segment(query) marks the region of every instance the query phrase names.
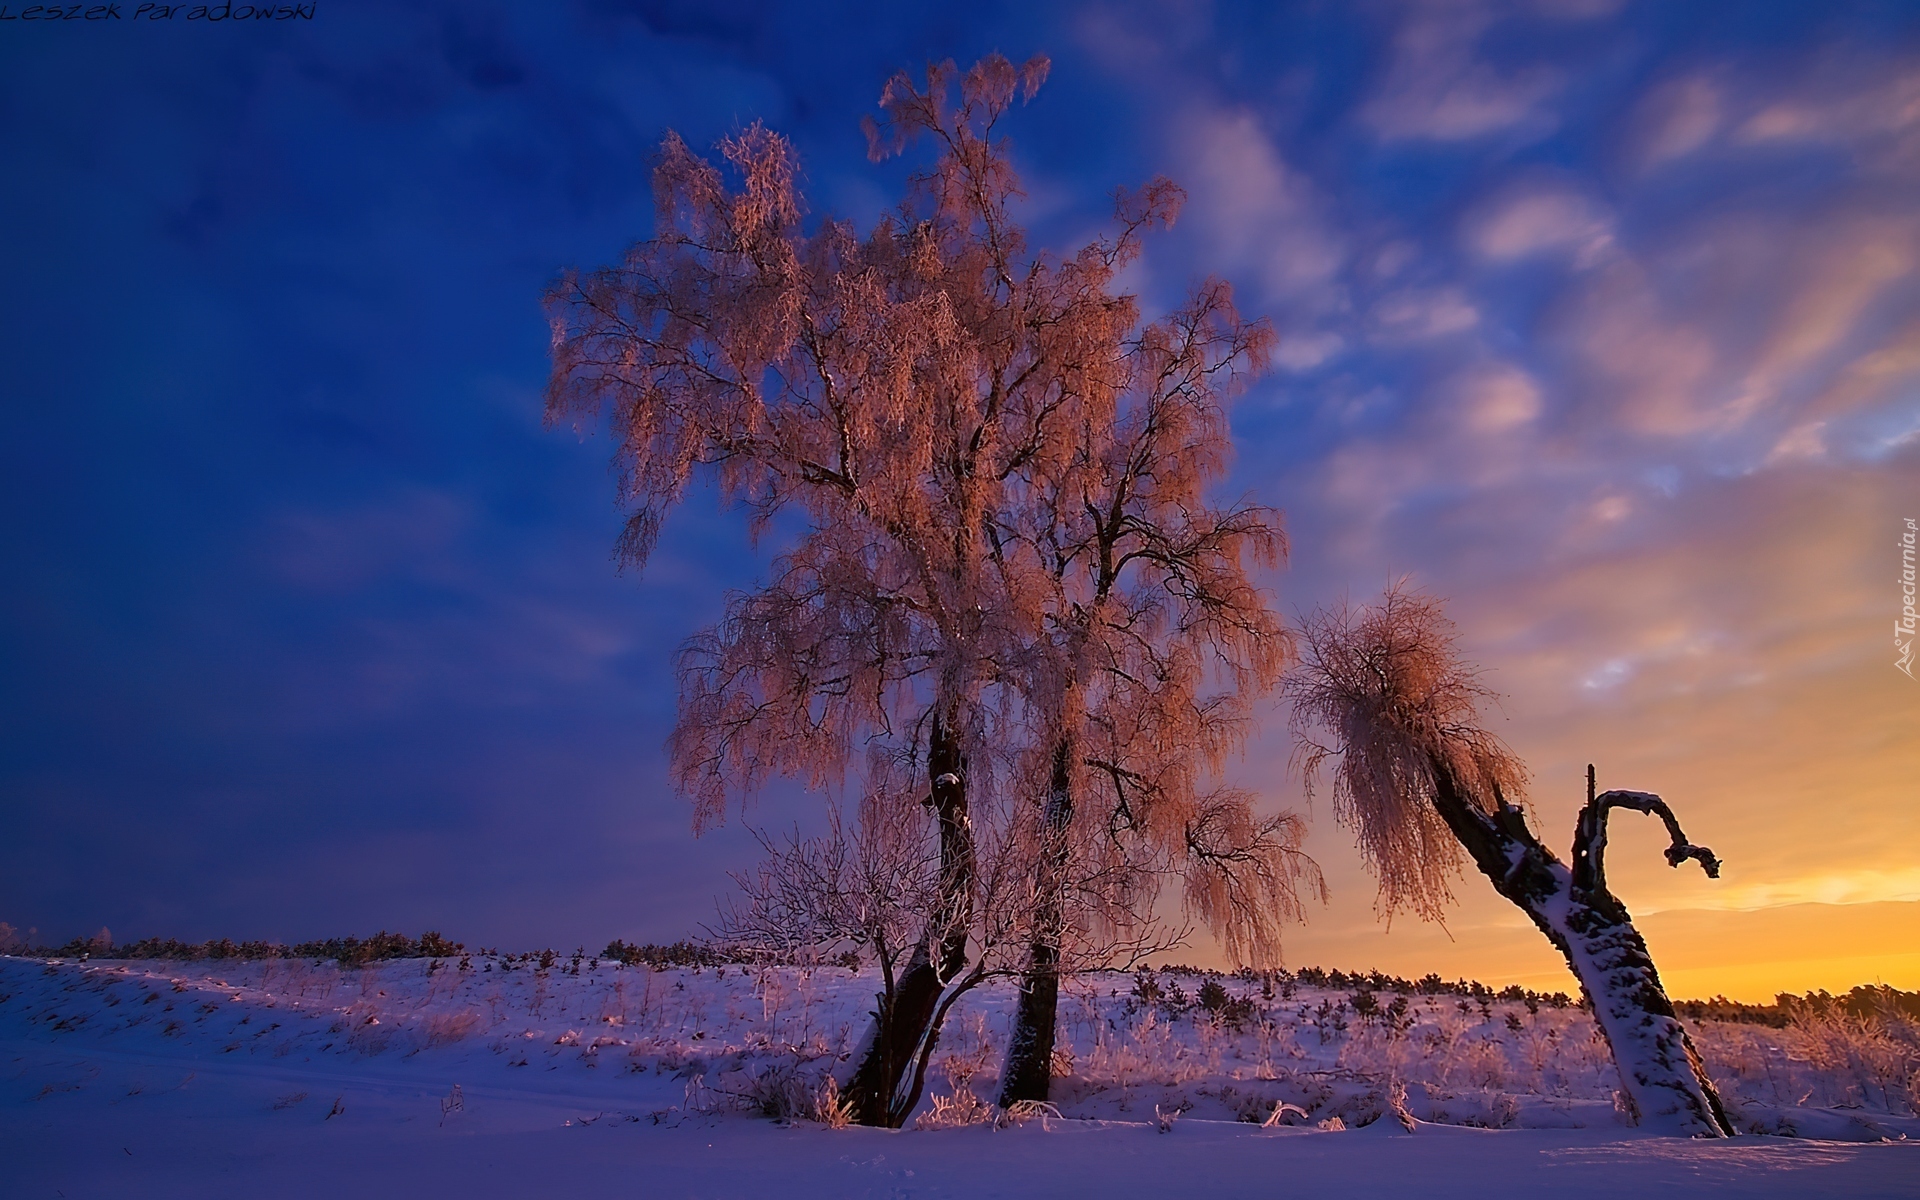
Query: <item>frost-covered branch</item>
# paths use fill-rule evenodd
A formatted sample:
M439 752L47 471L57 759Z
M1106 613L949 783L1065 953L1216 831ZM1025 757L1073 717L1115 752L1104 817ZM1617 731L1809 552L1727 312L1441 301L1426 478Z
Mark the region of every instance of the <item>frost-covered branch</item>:
M1676 867L1690 859L1698 861L1709 878L1719 878L1722 863L1709 848L1690 843L1670 805L1653 793L1615 789L1593 796L1593 766L1588 767L1589 798L1577 820L1572 852L1574 887L1601 895L1607 892L1604 869L1608 814L1617 807L1660 817L1672 842L1664 853L1670 867Z

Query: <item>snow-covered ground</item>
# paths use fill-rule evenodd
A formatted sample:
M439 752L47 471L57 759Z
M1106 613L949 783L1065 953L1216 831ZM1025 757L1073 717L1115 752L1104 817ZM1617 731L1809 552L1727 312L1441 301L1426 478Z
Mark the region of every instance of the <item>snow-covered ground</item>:
M1413 995L1400 1011L1362 1018L1346 993L1218 980L1237 1004L1228 1023L1177 1003L1204 980L1160 975L1161 1003L1143 1003L1130 976L1095 976L1063 998L1058 1119L958 1125L992 1097L1010 994L986 989L952 1019L916 1129L897 1132L777 1124L757 1111L809 1093L859 1034L874 983L843 969L666 969L559 961L550 969L477 957L344 968L305 960L85 962L0 958L0 1178L5 1196L529 1196L613 1193L646 1196L1356 1196L1486 1197L1525 1187L1564 1196L1920 1197L1920 1129L1908 1090L1860 1045L1819 1047L1807 1032L1702 1023L1694 1030L1743 1127L1771 1133L1709 1143L1646 1137L1619 1122L1606 1052L1581 1011Z

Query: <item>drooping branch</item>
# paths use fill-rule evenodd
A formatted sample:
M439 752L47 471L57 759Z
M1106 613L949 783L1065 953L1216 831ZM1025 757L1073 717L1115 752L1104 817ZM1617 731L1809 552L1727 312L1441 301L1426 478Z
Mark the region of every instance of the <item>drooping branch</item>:
M1563 955L1590 1001L1620 1073L1626 1107L1634 1123L1694 1137L1730 1136L1734 1131L1716 1089L1662 985L1649 951L1625 906L1605 889L1603 865L1607 813L1618 806L1661 817L1672 839L1669 865L1695 858L1714 877L1720 860L1688 840L1671 810L1656 794L1621 790L1596 795L1590 767L1588 794L1576 831L1573 865L1564 865L1529 830L1523 810L1508 799L1524 780L1524 767L1483 724L1477 702L1491 698L1455 651L1453 629L1435 599L1395 586L1378 606L1317 611L1305 620L1303 661L1289 682L1306 772L1333 761L1337 812L1356 832L1381 881L1382 910L1403 904L1436 919L1463 849L1499 893L1520 907Z
M1719 878L1721 862L1709 848L1691 843L1669 805L1657 794L1618 789L1595 795L1594 768L1588 765L1588 799L1577 820L1573 846L1573 887L1591 894L1607 893L1604 871L1604 854L1607 836L1607 816L1613 809L1623 808L1658 817L1663 821L1672 843L1664 853L1670 868L1690 859L1697 860L1710 878Z

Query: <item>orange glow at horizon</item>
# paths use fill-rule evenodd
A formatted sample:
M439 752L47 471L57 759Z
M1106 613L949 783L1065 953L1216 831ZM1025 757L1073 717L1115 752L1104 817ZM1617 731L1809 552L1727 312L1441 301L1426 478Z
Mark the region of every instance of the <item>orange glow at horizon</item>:
M1636 926L1647 940L1669 994L1676 999L1703 999L1718 995L1749 1003L1770 1003L1778 993L1825 990L1839 995L1861 984L1920 990L1920 902L1796 905L1749 911L1686 910L1636 916ZM1497 987L1515 983L1538 991L1577 994L1577 984L1557 953L1515 909L1508 916L1489 906L1484 924L1451 924L1448 930L1397 920L1389 931L1385 926L1299 929L1288 945L1287 965L1380 971L1413 979L1432 970L1446 979L1473 978Z
M1716 880L1689 864L1670 871L1660 822L1620 811L1610 822L1606 877L1649 944L1670 996L1767 1002L1780 993L1841 992L1866 982L1920 992L1920 685L1895 669L1890 629L1899 614L1899 536L1909 512L1920 516L1920 455L1905 452L1865 468L1846 461L1793 461L1694 482L1674 494L1638 500L1642 513L1596 533L1580 509L1558 509L1560 480L1512 474L1461 500L1442 525L1433 514L1389 511L1394 481L1346 512L1296 492L1300 524L1355 530L1343 538L1296 536L1296 560L1270 582L1286 604L1306 610L1348 593L1357 604L1374 599L1384 562L1411 569L1414 585L1447 598L1462 654L1503 699L1487 719L1533 772L1527 799L1532 829L1565 859L1591 761L1602 785L1660 793L1694 841L1713 848L1727 866ZM1278 706L1234 780L1310 817L1309 851L1327 871L1332 900L1286 940L1286 965L1465 978L1574 992L1571 972L1541 933L1470 867L1459 877L1445 930L1402 914L1387 928L1373 911L1375 885L1324 795L1309 805L1289 768L1284 713ZM1486 546L1540 539L1538 560L1496 564Z

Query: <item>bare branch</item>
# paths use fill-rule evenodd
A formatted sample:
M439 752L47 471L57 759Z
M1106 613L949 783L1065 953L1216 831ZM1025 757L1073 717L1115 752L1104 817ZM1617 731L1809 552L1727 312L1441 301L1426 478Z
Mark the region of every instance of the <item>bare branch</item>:
M1676 868L1689 859L1698 861L1709 878L1719 878L1722 863L1708 848L1690 843L1668 803L1656 794L1638 791L1610 790L1597 796L1592 794L1592 766L1589 770L1589 798L1577 820L1573 845L1573 880L1575 888L1592 893L1607 893L1604 866L1608 814L1615 809L1622 808L1660 817L1672 841L1664 853L1669 866Z

